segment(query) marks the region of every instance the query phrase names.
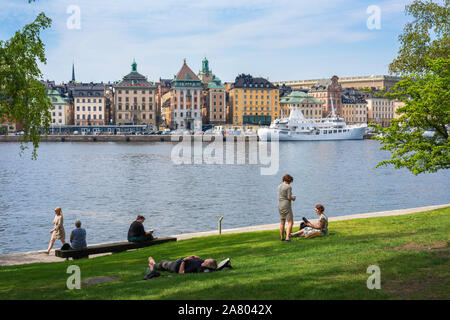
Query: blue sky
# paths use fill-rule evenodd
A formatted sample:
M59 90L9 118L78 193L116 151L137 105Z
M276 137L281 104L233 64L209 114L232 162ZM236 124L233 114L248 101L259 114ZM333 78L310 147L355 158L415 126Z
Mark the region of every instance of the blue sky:
M203 56L208 57L213 73L224 81L233 81L238 74L243 73L266 77L273 81L324 78L334 75L349 76L387 74L389 64L398 52L398 37L407 21L403 7L413 0L378 1L322 0L224 0L220 1L210 0L113 0L38 0L30 5L26 0L0 0L0 39L5 40L12 36L15 31L33 20L39 12L43 11L53 20L52 27L43 33L43 39L46 44L47 64L41 67L44 78L58 81L70 81L72 64L74 60L77 81L117 81L130 71L133 57L138 64L138 71L153 81L163 78L172 78L179 70L185 58L195 73L200 70ZM365 12L370 5L377 5L381 10L381 29L368 30L366 23L370 15ZM71 5L76 5L80 8L81 26L79 30L67 28L67 20L70 16L66 9Z

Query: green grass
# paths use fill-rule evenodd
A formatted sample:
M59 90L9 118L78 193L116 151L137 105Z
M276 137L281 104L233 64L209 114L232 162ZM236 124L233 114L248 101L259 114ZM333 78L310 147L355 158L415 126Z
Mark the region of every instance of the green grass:
M296 238L290 243L280 241L278 230L196 238L92 259L0 267L0 299L271 299L450 299L449 272L449 251L450 207L409 215L353 220L329 223L329 237L306 239ZM204 258L213 257L220 260L230 256L234 269L212 273L177 275L169 277L167 272L163 277L143 281L148 256L153 256L158 261L162 259L173 259L193 254ZM67 267L73 264L80 266L82 279L100 276L116 276L122 280L115 282L85 286L80 290L70 290L66 289ZM381 290L368 290L365 284L369 275L366 271L369 265L378 265L381 269Z

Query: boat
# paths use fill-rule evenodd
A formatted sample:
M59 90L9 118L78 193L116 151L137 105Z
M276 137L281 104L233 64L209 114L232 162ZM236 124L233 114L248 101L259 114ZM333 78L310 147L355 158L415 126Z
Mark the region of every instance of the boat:
M276 119L271 123L270 127L264 127L257 129L258 136L261 141L269 141L273 139L292 141L310 141L333 140L362 140L368 124L347 125L342 117L336 116L332 100L332 112L327 118L306 119L301 111L295 106L290 106L290 114L288 118L284 118Z

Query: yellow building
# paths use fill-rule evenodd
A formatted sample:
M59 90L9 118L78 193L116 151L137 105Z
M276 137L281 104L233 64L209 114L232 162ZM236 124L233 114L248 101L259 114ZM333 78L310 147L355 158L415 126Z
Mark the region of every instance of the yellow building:
M250 75L241 74L236 79L229 92L229 107L230 117L233 124L245 124L268 125L275 119L280 117L281 112L279 102L279 89L267 80L263 78L254 78Z

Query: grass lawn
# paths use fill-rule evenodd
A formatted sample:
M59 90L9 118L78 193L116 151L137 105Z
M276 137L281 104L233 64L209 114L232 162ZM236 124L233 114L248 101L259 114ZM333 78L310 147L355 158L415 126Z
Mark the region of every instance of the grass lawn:
M449 259L450 207L442 209L401 216L361 219L329 223L329 237L309 239L295 238L291 243L279 241L279 230L204 237L180 241L97 258L53 263L0 267L0 299L251 299L450 299L449 275L450 267ZM211 273L176 275L168 277L169 273L163 273L163 277L143 281L148 256L153 256L156 260L180 258L192 254L205 258L213 257L219 260L230 257L234 269ZM80 267L82 280L93 277L106 276L120 277L121 281L84 286L79 290L66 289L67 267L74 264ZM365 284L369 276L366 272L369 265L378 265L381 270L381 290L369 290Z

